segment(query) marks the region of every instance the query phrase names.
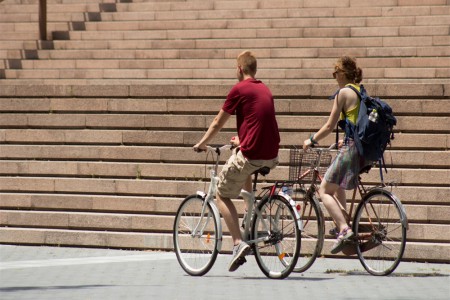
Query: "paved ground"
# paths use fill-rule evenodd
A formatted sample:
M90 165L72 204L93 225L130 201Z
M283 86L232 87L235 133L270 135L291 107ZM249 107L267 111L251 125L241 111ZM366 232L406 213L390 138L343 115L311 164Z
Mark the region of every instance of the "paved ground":
M357 259L318 259L310 270L301 274L292 273L286 280L271 280L266 278L259 269L254 259L250 257L248 263L233 273L226 272L230 255L220 255L212 270L203 277L192 277L185 274L179 266L174 253L72 248L14 246L0 245L0 299L103 299L265 299L409 299L450 299L450 265L414 263L402 262L392 276L384 277L377 277L369 275L365 272Z

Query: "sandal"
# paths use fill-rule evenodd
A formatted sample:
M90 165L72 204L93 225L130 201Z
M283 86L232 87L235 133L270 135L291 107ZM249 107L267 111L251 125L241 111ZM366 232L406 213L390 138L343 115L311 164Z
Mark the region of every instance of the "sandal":
M345 241L346 242L355 235L353 231L351 231L351 228L347 226L343 231L339 232L337 239L330 251L332 254L336 254L341 251L345 245Z

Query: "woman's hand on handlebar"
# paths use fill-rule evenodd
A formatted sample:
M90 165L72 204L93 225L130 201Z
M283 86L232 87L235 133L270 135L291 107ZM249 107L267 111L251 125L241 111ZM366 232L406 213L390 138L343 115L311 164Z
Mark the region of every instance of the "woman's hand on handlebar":
M202 143L197 143L197 144L193 146L193 150L196 152L205 152L207 149L206 145L200 144Z
M306 150L309 148L314 146L314 145L311 140L312 139L306 139L303 144L303 149Z

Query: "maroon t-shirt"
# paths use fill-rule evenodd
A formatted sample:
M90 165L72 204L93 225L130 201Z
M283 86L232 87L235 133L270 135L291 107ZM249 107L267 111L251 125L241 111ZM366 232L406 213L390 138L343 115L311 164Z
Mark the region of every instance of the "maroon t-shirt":
M224 111L232 115L236 114L237 129L242 153L247 159L256 160L267 160L272 159L278 156L280 138L275 113L274 102L272 94L266 85L260 81L255 79L247 79L236 84L230 91L222 108Z

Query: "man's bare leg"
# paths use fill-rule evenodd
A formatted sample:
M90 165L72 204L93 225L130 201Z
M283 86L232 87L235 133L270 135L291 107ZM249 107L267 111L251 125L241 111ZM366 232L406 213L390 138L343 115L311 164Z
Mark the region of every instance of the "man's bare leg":
M235 206L232 202L230 198L223 197L218 194L217 193L216 197L218 204L219 210L223 217L232 237L234 245L238 245L242 240L239 224L239 220L237 212Z

